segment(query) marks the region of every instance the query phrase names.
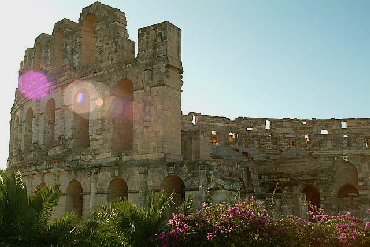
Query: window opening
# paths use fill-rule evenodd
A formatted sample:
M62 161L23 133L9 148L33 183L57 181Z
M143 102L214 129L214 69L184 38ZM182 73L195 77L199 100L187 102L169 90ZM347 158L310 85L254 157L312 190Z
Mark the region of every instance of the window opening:
M107 201L109 202L117 198L127 199L128 197L128 188L127 184L124 179L120 178L114 178L110 183L108 189Z
M310 142L310 138L308 134L306 134L305 137L306 144L309 144Z
M216 137L212 137L210 140L210 144L213 145L218 145L217 138Z
M82 216L83 208L83 190L80 182L76 180L74 180L70 182L67 188L67 194L66 192L67 200L67 212L73 212L80 216Z
M113 149L119 151L132 150L133 140L133 85L131 81L127 79L123 79L117 86L116 89L113 103L111 107L111 113L113 124Z
M81 46L80 63L83 64L89 64L93 63L95 59L96 47L96 35L97 19L95 15L91 14L89 14L84 18L81 30Z
M365 141L366 148L369 148L370 146L370 138L366 138Z
M229 142L234 142L236 137L236 134L232 132L229 132L228 138Z
M54 53L54 63L56 67L56 68L60 69L62 67L63 63L63 31L61 30L59 30L55 32L55 36Z
M265 129L270 129L271 124L270 120L266 120L265 123Z
M323 130L322 129L320 133L323 135L327 135L328 134L328 130L324 129Z
M192 124L196 125L196 116L194 115L192 115Z

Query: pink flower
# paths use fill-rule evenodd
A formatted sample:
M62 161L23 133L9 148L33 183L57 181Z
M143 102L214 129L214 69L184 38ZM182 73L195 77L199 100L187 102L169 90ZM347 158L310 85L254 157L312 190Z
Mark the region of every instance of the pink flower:
M365 224L365 228L366 230L370 230L370 222L366 222Z
M213 240L214 239L214 235L211 233L207 233L207 240Z

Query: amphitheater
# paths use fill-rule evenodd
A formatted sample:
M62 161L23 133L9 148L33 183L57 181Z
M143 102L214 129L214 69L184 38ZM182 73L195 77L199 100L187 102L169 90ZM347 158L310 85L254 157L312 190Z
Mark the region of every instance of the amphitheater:
M181 57L181 29L167 21L138 29L138 52L135 51L135 43L128 37L125 14L118 9L96 2L82 10L78 23L65 19L55 23L52 35L40 34L35 40L34 47L27 49L19 71L19 84L11 114L11 133L8 169L22 172L30 196L36 187L60 182L63 194L56 210L56 217L71 211L81 215L87 215L92 208L118 197L123 197L139 205L143 205L149 192L163 190L167 193L174 192L177 204L192 196L198 208L202 202L221 202L254 196L259 200L275 201L273 206L279 214L304 216L309 202L323 208L329 213L345 212L349 210L361 216L370 205L369 187L370 143L370 119L275 119L240 117L233 120L223 117L203 115L195 112L183 115L181 111L182 66Z

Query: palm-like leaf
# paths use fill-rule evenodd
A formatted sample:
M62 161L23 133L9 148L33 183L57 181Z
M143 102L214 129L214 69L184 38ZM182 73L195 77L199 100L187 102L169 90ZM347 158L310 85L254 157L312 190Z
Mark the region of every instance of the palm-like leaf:
M152 193L148 198L146 206L142 208L127 200L116 200L109 204L101 206L94 210L81 229L81 235L85 238L80 240L80 244L89 244L99 246L153 246L152 238L155 238L155 234L159 232L164 224L166 217L166 211L171 201L170 199L162 194L158 194Z
M1 177L0 182L0 237L2 244L35 244L45 242L45 234L49 228L47 223L58 201L61 194L58 185L53 185L36 191L34 196L28 199L27 190L22 180L21 174L12 172L2 171L0 174Z

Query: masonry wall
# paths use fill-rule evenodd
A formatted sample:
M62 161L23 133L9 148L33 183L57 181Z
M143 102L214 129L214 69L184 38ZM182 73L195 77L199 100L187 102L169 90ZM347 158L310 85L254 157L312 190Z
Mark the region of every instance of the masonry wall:
M26 50L24 59L20 68L20 77L30 72L40 77L49 79L50 87L46 95L38 97L42 88L32 88L32 82L25 89L32 89L31 94L18 87L12 111L10 152L8 165L9 169L22 171L26 180L30 194L40 183L59 182L64 193L56 215L69 211L69 207L83 206L81 211L84 215L94 206L107 201L112 180L120 178L128 185L127 198L139 204L144 203L146 195L151 188L160 189L160 184L154 184L147 181L152 166L164 165L169 161L181 160L181 103L182 69L180 53L181 41L181 30L168 21L139 29L139 52L135 58L135 43L128 37L125 14L118 9L96 2L82 10L78 23L63 19L55 24L52 35L42 34L36 38L34 47ZM50 102L55 102L54 112L50 113L50 106ZM165 178L156 174L155 178Z
M194 140L208 140L211 147L211 158L233 160L237 162L248 161L258 165L258 186L254 186L254 192L265 198L277 186L282 193L289 194L295 198L299 197L301 204L305 201L305 195L301 193L307 186L311 186L319 191L321 199L320 205L332 213L342 212L350 209L359 212L368 204L367 199L369 195L369 137L370 131L369 127L370 119L296 119L238 118L233 120L223 117L217 117L202 115L198 113L190 113L183 117L182 140L182 148L183 156L190 160L196 160L203 148L199 148ZM293 203L288 201L282 203L287 213L299 214L300 208L298 201ZM339 193L344 186L351 186L353 192L344 198L338 198Z
M277 213L304 216L310 202L332 213L352 211L360 215L364 208L369 206L369 171L370 119L277 119L240 117L234 120L223 117L206 116L199 113L181 114L182 63L181 58L181 29L167 21L138 29L138 52L135 58L135 43L128 37L125 14L117 9L97 2L83 9L78 23L65 19L55 23L52 35L42 34L35 39L34 47L27 49L20 67L20 78L25 75L34 76L28 84L17 89L14 104L11 110L11 132L8 169L22 171L30 196L36 187L59 182L63 194L55 214L58 216L70 211L86 216L96 205L108 202L115 196L121 196L142 206L149 192L162 190L168 194L175 192L175 199L179 203L190 197L194 198L196 207L205 201L212 202L235 201L255 195L258 200L273 201ZM49 86L37 83L40 79L48 81Z

